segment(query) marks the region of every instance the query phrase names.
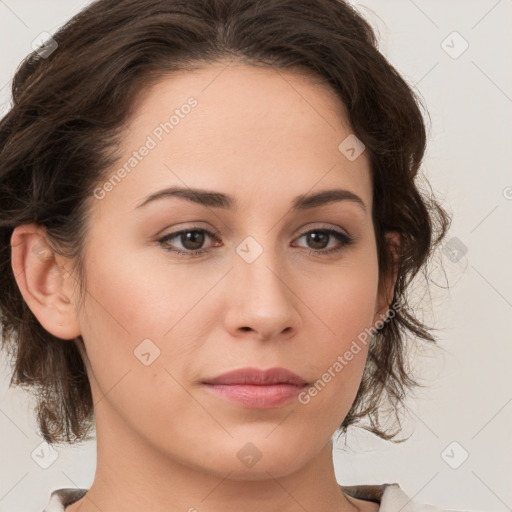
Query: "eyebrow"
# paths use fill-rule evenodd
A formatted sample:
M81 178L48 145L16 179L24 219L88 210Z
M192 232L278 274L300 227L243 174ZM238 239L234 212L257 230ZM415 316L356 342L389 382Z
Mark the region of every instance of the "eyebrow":
M147 197L136 208L140 208L154 201L176 197L180 198L212 208L233 209L237 209L237 201L232 197L220 192L194 188L169 187L151 194ZM361 198L349 190L341 189L331 189L318 192L314 194L305 194L297 196L292 203L292 211L305 210L321 206L329 203L345 201L351 202L357 205L366 213L367 209L365 204Z

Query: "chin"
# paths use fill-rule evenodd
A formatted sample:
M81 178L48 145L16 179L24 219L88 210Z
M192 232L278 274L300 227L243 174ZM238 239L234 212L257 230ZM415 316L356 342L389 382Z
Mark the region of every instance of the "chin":
M298 470L315 456L312 446L309 452L303 443L285 443L283 439L278 437L274 440L267 438L254 436L250 442L246 436L243 441L231 440L230 446L224 446L224 453L213 453L210 460L216 460L215 469L223 477L229 473L229 479L250 481L261 480L267 480L270 476L280 478L291 474Z

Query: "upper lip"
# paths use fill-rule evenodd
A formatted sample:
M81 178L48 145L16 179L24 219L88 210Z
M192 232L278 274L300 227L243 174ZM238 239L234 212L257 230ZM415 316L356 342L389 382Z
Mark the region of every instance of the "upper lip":
M249 385L263 385L290 384L302 386L308 383L296 374L284 368L278 367L263 370L256 368L243 368L231 371L210 379L204 381L204 383L209 384L240 385L244 384Z

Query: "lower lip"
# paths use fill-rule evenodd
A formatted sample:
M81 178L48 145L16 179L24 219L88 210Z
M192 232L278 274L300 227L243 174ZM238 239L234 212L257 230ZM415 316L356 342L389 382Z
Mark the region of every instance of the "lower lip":
M286 403L294 399L303 390L305 386L289 384L261 385L233 385L211 384L206 384L206 389L218 396L240 404L246 407L257 408L268 408L277 407Z

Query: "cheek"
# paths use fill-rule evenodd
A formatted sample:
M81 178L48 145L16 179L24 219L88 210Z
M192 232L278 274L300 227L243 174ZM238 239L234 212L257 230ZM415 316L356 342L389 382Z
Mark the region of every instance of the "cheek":
M342 421L352 404L360 384L367 358L372 322L374 317L378 285L378 271L376 259L369 256L348 261L335 272L331 272L329 277L319 282L319 286L305 288L302 297L316 316L313 323L318 327L312 330L315 339L309 350L310 365L314 366L317 379L313 388L304 397L303 403L316 410L316 415L324 422Z
M377 264L373 258L368 257L364 259L354 259L345 263L336 272L332 272L316 285L306 287L303 296L313 312L321 321L319 324L325 336L318 338L326 340L326 345L333 350L339 350L347 346L371 325L374 317L378 290L378 273Z
M109 246L99 245L101 252L90 255L87 267L87 288L89 292L87 299L87 311L83 320L96 331L96 335L108 333L111 340L130 344L134 347L146 338L160 340L169 335L178 323L206 292L213 284L198 279L184 268L173 268L163 265L156 267L153 262L146 260L135 251L115 252L116 243Z
M190 353L194 351L201 339L198 333L198 313L201 309L200 300L215 283L196 278L184 269L171 271L169 266L156 267L145 262L135 251L114 251L119 244L99 244L97 253L90 253L86 269L87 285L85 308L81 313L82 334L93 373L94 386L99 388L99 396L108 393L109 399L120 411L124 406L129 412L135 404L147 403L160 410L161 406L155 393L178 400L187 399L177 381L182 382L191 358ZM186 340L186 343L176 343L175 340Z
M100 264L91 265L88 274L88 293L86 297L82 332L92 373L90 378L95 404L95 415L121 431L124 427L115 423L119 420L144 436L150 437L155 444L171 439L189 435L188 431L184 433L179 423L175 421L176 410L187 411L188 422L199 425L204 424L208 419L201 407L194 407L194 403L180 384L184 382L183 375L171 361L186 359L185 347L168 344L174 332L183 330L180 323L173 332L172 328L184 314L184 304L189 302L183 297L179 300L169 298L171 288L150 276L156 272L130 272L131 262L124 258L116 258L116 264L106 259ZM190 431L190 443L197 434ZM170 333L164 338L164 333L170 329ZM168 296L162 295L166 289Z

